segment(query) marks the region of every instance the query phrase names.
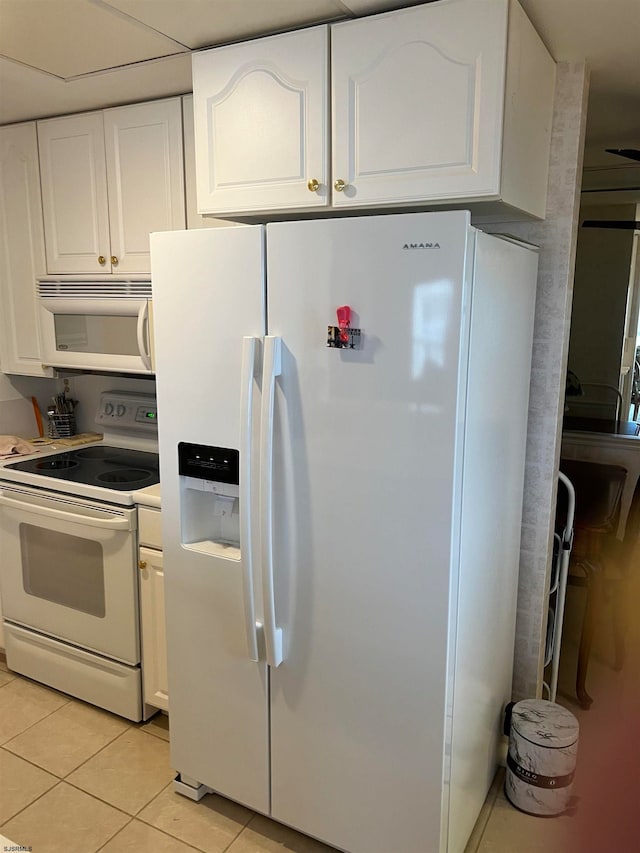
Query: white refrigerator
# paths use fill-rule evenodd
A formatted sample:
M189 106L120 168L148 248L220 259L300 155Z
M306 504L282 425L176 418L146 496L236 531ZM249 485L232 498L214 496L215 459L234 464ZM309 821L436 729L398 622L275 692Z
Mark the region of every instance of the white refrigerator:
M152 234L152 280L162 497L171 745L178 790L195 799L212 790L350 853L456 853L463 850L495 773L504 706L510 698L537 259L535 248L475 230L466 211L282 222Z

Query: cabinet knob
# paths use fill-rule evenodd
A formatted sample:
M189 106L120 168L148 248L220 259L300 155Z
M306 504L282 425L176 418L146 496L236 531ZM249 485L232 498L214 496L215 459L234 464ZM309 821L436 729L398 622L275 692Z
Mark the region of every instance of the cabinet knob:
M334 184L334 188L337 192L341 192L345 190L345 189L348 185L347 184L344 180L340 179L337 179Z
M146 569L147 565L147 561L143 560L139 560L138 565L139 569L142 570Z
M111 258L111 264L114 266L118 265L119 262L117 257L112 255Z
M101 254L98 258L98 262L99 264L104 266L106 262L106 257L102 255Z
M320 189L320 184L318 180L314 178L310 180L309 180L307 185L310 192L316 192Z

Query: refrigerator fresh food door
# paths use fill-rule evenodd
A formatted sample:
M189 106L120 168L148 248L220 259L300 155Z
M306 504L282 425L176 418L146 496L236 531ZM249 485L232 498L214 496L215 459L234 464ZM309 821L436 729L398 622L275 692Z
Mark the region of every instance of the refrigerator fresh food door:
M251 511L257 492L250 481L257 476L257 460L251 465L257 443L259 414L257 378L264 330L264 228L250 226L153 234L151 240L162 495L163 540L165 544L165 569L169 696L172 765L188 783L200 783L263 813L269 810L268 684L267 665L258 658L250 557L255 549L249 540L257 537L257 506ZM240 451L239 486L215 483L218 474L198 476L197 468L179 470L178 445L222 449L217 458L220 464ZM203 462L194 450L191 463Z
M280 372L275 389L273 457L273 564L277 618L284 635L283 662L271 671L272 817L350 852L441 850L441 825L446 825L449 731L446 724L450 691L447 681L452 575L455 571L459 504L456 451L463 407L469 301L470 228L466 211L275 224L267 226L268 332L282 339ZM342 330L354 348L327 348L327 326L339 326L337 308L351 307L350 329Z

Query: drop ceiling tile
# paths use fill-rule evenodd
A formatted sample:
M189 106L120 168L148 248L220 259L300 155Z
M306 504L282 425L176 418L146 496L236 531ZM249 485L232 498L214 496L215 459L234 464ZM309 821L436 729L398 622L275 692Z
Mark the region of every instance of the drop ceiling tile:
M0 0L0 54L16 61L64 79L185 51L184 46L108 7L84 0Z
M183 94L191 91L191 54L186 53L178 55L140 63L73 79L67 82L24 65L0 58L0 125L15 122L79 112Z
M426 2L434 2L434 0L342 0L343 5L354 14L359 16L377 13L410 6L422 4Z
M348 14L345 5L339 0L153 0L103 0L104 4L127 14L171 38L194 49L240 40L248 37L270 33L344 17Z

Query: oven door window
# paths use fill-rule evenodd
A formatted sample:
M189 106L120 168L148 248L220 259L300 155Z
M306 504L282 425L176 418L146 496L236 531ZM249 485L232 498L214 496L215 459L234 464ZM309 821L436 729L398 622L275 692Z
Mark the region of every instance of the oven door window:
M101 354L110 355L139 355L137 332L137 317L117 315L54 314L55 346L57 351Z
M106 617L103 548L99 542L21 522L20 531L23 589L28 594L100 618Z

